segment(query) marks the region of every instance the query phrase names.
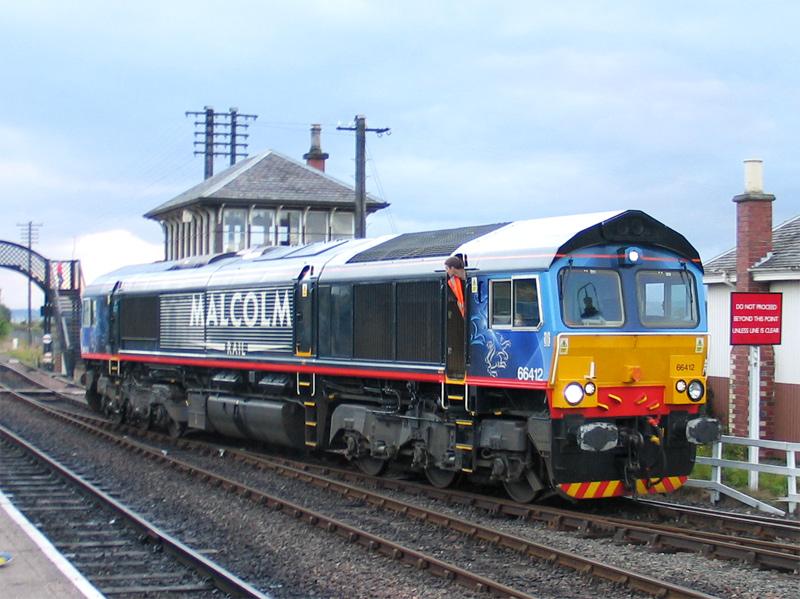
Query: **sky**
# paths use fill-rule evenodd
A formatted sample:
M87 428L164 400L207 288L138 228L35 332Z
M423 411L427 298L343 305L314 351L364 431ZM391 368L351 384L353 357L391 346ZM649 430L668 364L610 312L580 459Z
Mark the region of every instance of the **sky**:
M19 223L41 223L36 250L52 259L81 259L87 281L118 266L163 258L163 231L141 215L203 180L203 158L193 155L194 123L184 112L211 107L259 115L248 131L249 154L271 149L300 160L309 147L309 124L320 122L328 174L353 185L355 143L352 134L335 130L363 113L370 127L391 127L391 135L368 136L367 190L392 204L368 219L368 236L613 209L641 209L684 234L707 261L735 244L733 196L743 192L743 159L763 158L765 191L776 195L773 220L775 225L800 213L800 45L796 31L800 15L799 3L727 1L651 3L632 1L526 2L307 0L303 2L241 1L0 1L0 54L3 58L0 88L0 240L20 242ZM26 278L0 268L1 301L14 309L26 306Z

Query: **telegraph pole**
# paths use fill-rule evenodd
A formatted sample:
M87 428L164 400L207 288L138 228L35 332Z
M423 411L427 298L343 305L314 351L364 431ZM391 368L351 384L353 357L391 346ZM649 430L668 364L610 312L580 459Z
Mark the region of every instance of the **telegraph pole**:
M214 114L213 107L205 106L205 127L204 152L205 157L204 172L204 179L210 178L213 174L214 142Z
M358 239L366 237L366 189L365 185L366 171L366 132L374 132L380 136L384 134L391 134L391 128L367 128L365 115L355 115L355 127L344 127L338 126L336 130L352 131L356 133L355 203L354 222L355 226L354 237Z
M229 113L230 117L230 166L232 166L236 163L237 151L237 125L238 109L232 106ZM246 134L244 134L245 138Z
M246 150L249 144L240 142L238 138L247 139L250 135L239 130L245 130L250 126L247 121L256 119L257 115L239 113L237 108L231 107L228 112L217 112L210 106L206 106L203 111L186 111L186 116L202 117L202 121L198 118L194 123L196 127L202 127L200 131L195 131L195 137L203 137L194 141L194 155L204 155L204 178L207 179L213 176L214 156L230 156L230 165L235 165L237 158L248 156Z
M38 241L38 229L43 225L40 223L35 223L29 221L26 223L16 225L20 228L23 240L26 244L28 250L27 259L28 284L27 303L27 331L28 345L32 347L32 327L31 323L32 317L32 281L31 277L32 263L32 245Z

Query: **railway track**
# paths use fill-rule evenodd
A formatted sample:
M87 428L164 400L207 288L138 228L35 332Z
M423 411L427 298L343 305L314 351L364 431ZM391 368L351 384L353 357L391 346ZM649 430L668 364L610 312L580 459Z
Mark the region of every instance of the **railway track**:
M370 486L430 497L447 503L469 505L490 513L542 522L553 528L576 531L587 537L608 536L623 542L647 545L661 551L693 551L710 557L747 562L765 568L797 573L800 566L799 545L773 539L793 539L799 528L794 521L726 514L700 508L699 515L688 507L641 500L642 505L654 504L651 509L661 518L676 520L675 513L687 511L681 522L701 518L705 527L726 529L737 534L725 534L655 523L627 520L544 506L521 505L507 500L453 490L442 490L408 481L382 477L372 477L346 469L276 458L189 439L171 441L179 448L189 451L200 449L211 454L223 453L227 456L316 486L412 518L447 527L467 536L607 579L656 595L664 594L664 589L659 590L649 582L637 584L629 573L586 562L575 561L573 556L560 555L550 548L450 517L375 493L362 487ZM237 486L236 481L224 481L219 484L245 495L254 495L252 489ZM164 443L163 436L147 432L144 436ZM684 591L673 589L666 596L696 596L679 594ZM398 549L387 546L383 553L397 555ZM195 473L212 481L211 474L200 470ZM377 549L384 546L373 540L366 545ZM177 463L179 469L186 471L195 467ZM439 566L441 573L452 578L453 573ZM308 514L309 521L318 520L318 515ZM269 497L261 500L274 506ZM479 583L471 588L488 588ZM297 507L288 505L290 513Z
M511 588L501 583L427 554L417 551L301 506L268 494L230 479L218 476L212 472L194 468L188 463L170 458L163 451L149 448L139 442L120 436L114 432L99 427L75 416L62 413L21 394L17 395L6 387L2 391L29 402L33 401L33 405L68 422L76 424L84 429L134 451L139 454L175 468L183 472L193 474L210 485L240 494L272 510L281 511L289 516L345 538L348 542L360 545L371 551L380 553L394 560L408 564L437 576L451 580L475 591L492 593L499 596L523 599L533 599L533 595L523 591Z
M75 472L5 427L0 425L0 488L19 510L26 515L100 592L107 596L148 597L164 595L202 597L219 597L221 591L229 596L263 598L267 596L149 522Z
M552 564L562 566L596 578L626 586L630 589L661 597L708 597L704 593L624 569L608 565L580 555L564 551L491 528L387 497L328 477L284 465L276 466L281 473L310 482L329 491L335 491L343 496L420 521L454 531L476 542L486 543ZM173 453L117 434L107 428L62 414L36 402L39 407L94 433L131 448L139 454L169 465L183 472L192 474L213 485L223 488L337 534L397 560L401 560L458 582L473 590L488 591L504 596L521 597L529 596L523 591L516 590L489 578L477 576L472 570L467 570L369 533L320 513L308 509L227 477L221 477L211 471L168 454ZM225 450L238 459L258 462L264 467L266 459ZM177 448L197 451L196 441L178 440ZM205 451L214 452L220 449L206 446Z
M800 546L789 542L800 538L800 522L743 514L733 514L690 506L683 506L646 499L628 500L636 505L653 507L648 514L672 522L680 522L679 526L589 514L581 511L518 504L514 502L456 490L443 490L405 480L369 476L346 469L322 466L280 458L268 458L258 454L225 448L230 455L287 476L307 478L309 483L345 494L350 493L347 486L332 484L327 475L360 484L431 497L443 502L470 505L491 513L498 513L546 523L550 528L575 531L587 536L598 537L609 536L620 542L646 545L661 551L691 551L719 559L737 560L783 571L796 572L800 569ZM392 501L388 503L380 495L363 497L373 504L393 510ZM46 390L38 390L34 380L16 372L30 384L35 396L40 399L48 396ZM178 442L182 447L210 447L201 442L184 440ZM54 395L68 402L75 396ZM407 512L405 505L398 505L397 511ZM216 452L220 447L212 444L209 449ZM306 475L315 472L321 476L315 477ZM730 534L722 534L714 531L721 530ZM91 416L97 423L102 421ZM703 530L688 525L700 526ZM780 542L774 539L787 539Z
M341 493L352 493L350 485L339 482L347 480L370 486L430 497L449 504L469 505L491 514L503 514L513 518L543 522L550 528L575 531L587 537L610 537L619 542L647 545L657 550L695 552L712 558L737 560L787 572L797 572L800 568L800 546L793 543L760 538L763 533L761 528L757 537L727 535L700 530L689 529L684 526L671 526L591 514L582 511L521 504L502 499L455 490L442 490L410 481L367 476L347 470L282 459L266 458L260 454L227 449L233 457L287 476L305 479L309 483ZM408 509L400 502L395 506L388 502L379 494L370 494L365 490L364 499L377 505L386 505L387 509L404 512Z
M800 542L800 520L783 519L755 514L742 514L723 512L698 506L676 504L672 502L643 498L627 500L631 503L637 504L647 510L648 516L685 524L712 527L717 530L735 534L744 534L756 538L782 538Z

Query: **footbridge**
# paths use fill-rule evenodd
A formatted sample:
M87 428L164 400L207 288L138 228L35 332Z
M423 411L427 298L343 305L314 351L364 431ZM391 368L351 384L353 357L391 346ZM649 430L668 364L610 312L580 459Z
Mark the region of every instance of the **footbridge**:
M0 266L20 273L28 278L43 291L45 301L42 309L44 340L53 339L51 344L45 343L44 352L52 352L52 358L55 364L61 363L68 374L72 374L76 363L80 355L80 337L81 293L83 282L79 260L51 260L28 248L16 243L0 240Z

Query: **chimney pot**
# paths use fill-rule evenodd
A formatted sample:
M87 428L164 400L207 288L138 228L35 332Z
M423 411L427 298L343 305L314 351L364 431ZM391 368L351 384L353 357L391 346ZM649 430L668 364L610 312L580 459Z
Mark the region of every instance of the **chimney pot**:
M748 159L744 161L744 171L745 193L762 194L764 189L763 180L763 161L760 159Z
M325 171L325 162L329 155L321 150L321 124L311 124L311 142L309 151L303 156L308 166L315 168L323 172Z
M321 125L317 124L311 124L311 142L310 151L314 151L321 152Z

